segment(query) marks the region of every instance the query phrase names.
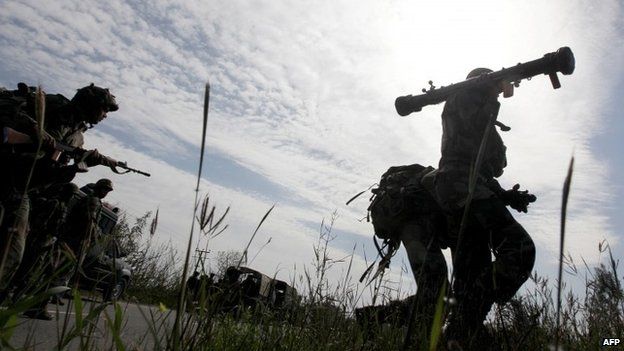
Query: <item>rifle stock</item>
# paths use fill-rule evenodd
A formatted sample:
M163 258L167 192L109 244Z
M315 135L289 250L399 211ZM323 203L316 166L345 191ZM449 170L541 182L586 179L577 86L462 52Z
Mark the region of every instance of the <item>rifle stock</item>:
M430 81L431 87L429 90L423 89L424 94L400 96L395 101L395 107L399 115L406 116L413 112L421 111L422 107L429 105L437 104L445 101L452 95L467 89L471 89L480 85L487 81L500 83L501 89L505 97L509 97L513 95L513 86L518 87L521 80L529 78L539 74L544 74L549 76L554 89L561 87L557 74L559 72L565 75L569 75L573 73L575 68L575 61L573 53L569 47L563 47L554 52L545 54L542 58L524 63L519 63L515 66L486 74L480 77L471 78L448 86L435 89Z

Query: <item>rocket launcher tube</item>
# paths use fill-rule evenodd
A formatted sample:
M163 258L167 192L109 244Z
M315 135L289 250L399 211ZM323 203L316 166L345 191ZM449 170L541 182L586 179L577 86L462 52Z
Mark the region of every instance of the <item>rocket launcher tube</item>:
M413 112L421 111L422 107L443 102L449 97L457 92L479 86L485 81L499 83L503 89L507 86L509 86L505 94L506 97L511 96L513 92L511 84L518 86L519 82L524 79L530 78L539 74L544 74L549 76L554 89L561 87L557 76L557 72L567 75L573 74L575 67L575 60L572 51L569 47L563 47L554 52L545 54L542 58L527 62L518 64L509 68L504 68L498 71L492 72L480 77L474 77L445 87L437 88L432 87L423 94L400 96L395 101L395 106L399 115L406 116Z

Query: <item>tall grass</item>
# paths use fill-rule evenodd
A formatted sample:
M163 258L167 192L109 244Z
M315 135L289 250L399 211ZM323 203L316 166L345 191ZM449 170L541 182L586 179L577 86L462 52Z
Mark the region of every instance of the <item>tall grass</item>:
M71 345L85 350L108 349L132 349L133 339L139 338L155 349L171 349L176 341L180 350L326 350L399 349L403 346L407 331L402 324L381 323L360 325L351 314L360 293L357 286L349 283L351 257L334 259L330 254L332 219L319 230L319 240L311 249L314 254L314 260L298 287L307 297L290 309L272 310L263 305L241 310L237 314L221 313L210 297L205 295L200 298L200 307L194 312L182 312L179 339L171 340L173 311L164 308L160 310L142 309L146 326L144 335L133 336L130 340L124 336L124 321L126 313L120 304L92 304L86 311L79 292L75 292L73 301L76 314L72 316L73 323L59 337L57 345L61 350ZM537 350L549 348L557 332L562 336L560 345L570 350L594 349L602 337L616 337L624 332L624 294L617 262L606 243L599 246L606 255L606 263L595 268L586 267L586 294L581 299L570 290L562 291L564 297L559 317L557 310L558 287L547 279L534 274L530 279L537 288L513 299L511 303L498 307L486 324L503 350ZM139 293L145 291L142 278L136 280L135 290L129 291L129 300L146 301ZM330 271L341 267L347 268L344 276L333 282L327 278ZM17 322L15 310L7 313L0 312L0 318L11 319L4 325L15 326ZM11 328L3 327L1 334L6 345L11 345ZM96 341L102 330L109 337L108 347ZM156 257L168 264L163 258L173 254L168 247ZM567 260L568 271L582 274L571 260ZM429 350L444 350L444 346L429 342ZM170 280L176 282L174 289L185 289L179 283L179 279L174 276ZM439 332L431 338L440 338Z

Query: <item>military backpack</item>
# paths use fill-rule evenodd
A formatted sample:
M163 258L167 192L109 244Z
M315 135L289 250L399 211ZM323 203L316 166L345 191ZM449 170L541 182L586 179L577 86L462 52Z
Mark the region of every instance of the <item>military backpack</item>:
M422 178L435 169L431 167L425 167L419 164L390 167L381 177L378 187L371 189L373 195L368 209L375 233L378 238L398 240L400 228L405 222L418 216L426 215L440 211L438 205L428 191L421 183Z

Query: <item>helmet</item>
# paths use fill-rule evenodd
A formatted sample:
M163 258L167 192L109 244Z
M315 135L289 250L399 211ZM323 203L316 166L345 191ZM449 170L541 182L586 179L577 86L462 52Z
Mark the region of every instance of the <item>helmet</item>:
M96 86L92 83L90 85L79 89L71 100L71 102L84 108L89 109L96 107L100 107L105 108L107 112L117 111L119 107L116 102L115 96L110 93L108 89L103 88Z
M102 188L111 191L113 190L113 185L111 180L109 179L104 178L99 180L95 183L94 189L95 188Z
M475 68L467 75L466 79L468 79L476 77L493 72L491 69L487 68Z

